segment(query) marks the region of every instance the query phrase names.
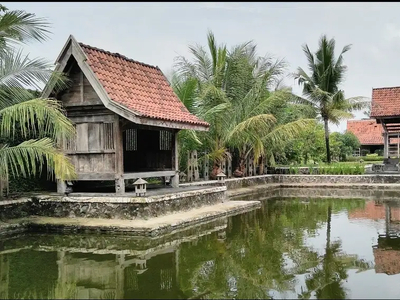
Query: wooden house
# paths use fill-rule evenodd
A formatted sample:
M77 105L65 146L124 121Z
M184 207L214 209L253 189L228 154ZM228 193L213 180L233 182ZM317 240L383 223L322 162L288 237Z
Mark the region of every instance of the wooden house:
M371 110L370 117L377 120L375 121L382 126L383 130L384 158L395 157L400 158L400 87L384 87L382 88L373 88L372 93Z
M43 90L43 97L52 97L61 101L68 117L76 126L76 138L63 143L63 150L70 158L76 169L78 181L99 180L115 180L116 193L121 194L125 192L125 180L129 179L155 177L171 177L171 185L175 187L179 185L177 134L180 129L207 130L210 125L189 112L173 91L167 79L159 68L130 59L117 53L113 53L77 42L71 34L56 61L56 71L67 73L72 82L69 88L57 93L50 84ZM57 189L60 194L65 192L65 182L58 181Z

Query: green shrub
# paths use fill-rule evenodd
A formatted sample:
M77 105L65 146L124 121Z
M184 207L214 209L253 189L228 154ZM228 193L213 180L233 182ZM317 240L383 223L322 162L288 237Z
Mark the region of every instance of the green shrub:
M365 161L383 161L384 159L384 157L382 156L366 156L361 158Z
M376 157L379 155L377 153L373 153L371 154L372 153L368 154L365 156L370 157Z
M373 161L383 161L384 157L383 156L379 156L372 154L373 155L369 155L361 157L356 157L350 156L346 158L346 161L349 162L356 162Z

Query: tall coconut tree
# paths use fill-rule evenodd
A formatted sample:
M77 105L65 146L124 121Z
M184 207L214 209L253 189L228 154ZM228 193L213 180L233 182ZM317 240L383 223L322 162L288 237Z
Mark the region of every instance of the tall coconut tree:
M335 56L335 38L329 39L323 34L319 41L319 45L317 51L312 53L306 43L302 48L308 61L309 74L300 66L294 76L298 83L303 86L303 95L307 98L295 97L297 102L308 105L313 108L323 122L325 130L325 140L326 146L327 162L330 163L331 159L329 143L329 121L337 125L342 119L353 117L352 111L364 108L368 103L364 97L359 97L345 98L344 90L340 89L340 84L343 83L345 73L347 68L344 64L343 54L351 49L351 45L347 45L343 48L338 57Z
M64 88L67 82L62 74L53 73L51 64L40 58L31 59L15 46L19 44L34 41L44 42L49 36L49 23L42 18L38 18L33 14L22 11L10 11L2 5L0 16L0 140L0 182L5 182L10 174L15 177L22 176L27 177L42 171L44 164L49 173L60 179L70 179L75 177L74 167L64 155L57 146L64 139L70 137L74 134L74 127L66 117L60 104L57 100L37 98L28 88L41 89L49 80L54 81L55 88Z

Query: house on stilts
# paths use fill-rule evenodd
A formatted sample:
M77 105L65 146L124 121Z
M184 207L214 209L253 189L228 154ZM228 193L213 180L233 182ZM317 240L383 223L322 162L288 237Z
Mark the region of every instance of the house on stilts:
M383 134L382 132L384 151L383 153L385 158L395 158L399 159L400 155L400 87L385 87L383 88L374 88L372 91L372 97L370 117L376 120L377 124L381 125L383 129Z
M138 178L161 177L170 177L172 186L177 187L179 183L177 137L179 130L187 129L207 131L210 125L189 112L173 91L167 79L159 68L130 59L117 53L113 53L77 42L71 34L56 61L56 70L67 74L72 82L69 88L57 93L50 84L43 90L43 97L52 97L61 101L68 118L73 122L76 129L76 138L63 142L62 149L71 160L76 169L78 181L115 181L116 194L125 194L125 180ZM58 181L57 191L64 194L67 183Z

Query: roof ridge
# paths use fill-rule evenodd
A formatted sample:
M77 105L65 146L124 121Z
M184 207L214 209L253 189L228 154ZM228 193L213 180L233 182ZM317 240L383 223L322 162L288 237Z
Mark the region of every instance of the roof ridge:
M386 87L372 88L373 90L384 89L391 89L400 88L400 86L393 86L389 87Z
M367 121L372 121L376 122L376 120L374 119L348 119L347 122L352 122Z
M79 42L78 44L82 47L88 48L97 51L102 52L104 53L115 57L125 59L123 60L129 61L135 63L161 71L159 67L141 62L127 57L119 53L113 52L112 52L99 48Z

